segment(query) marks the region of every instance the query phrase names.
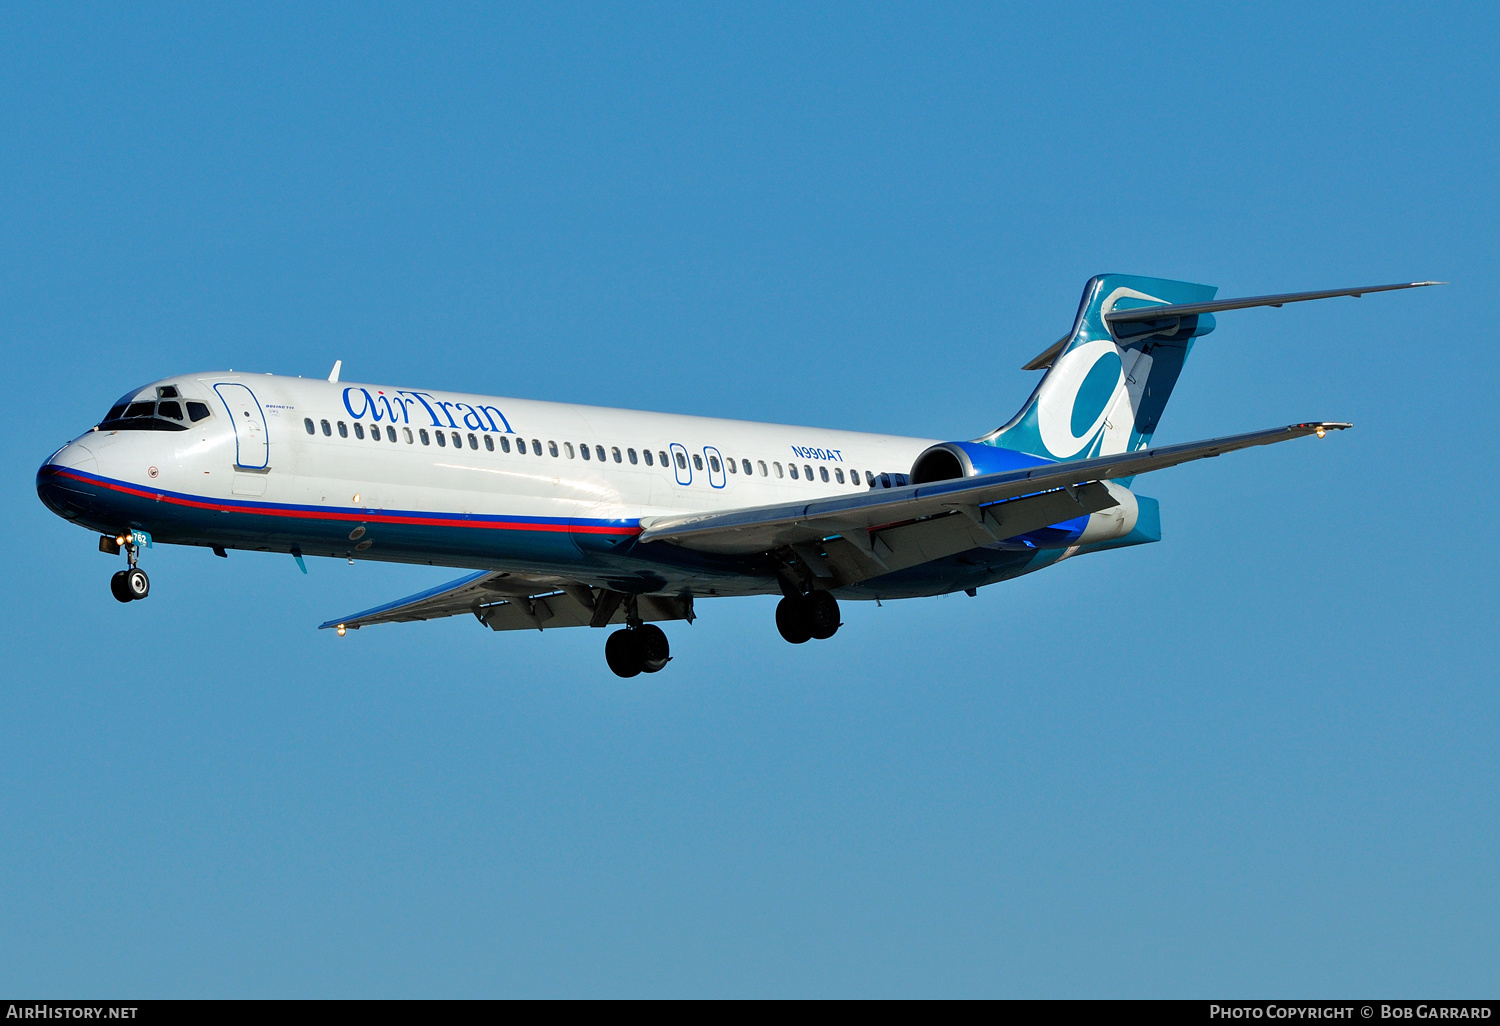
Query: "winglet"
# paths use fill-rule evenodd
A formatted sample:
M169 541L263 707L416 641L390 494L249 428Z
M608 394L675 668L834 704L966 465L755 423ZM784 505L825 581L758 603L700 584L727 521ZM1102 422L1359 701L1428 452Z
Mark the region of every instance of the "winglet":
M341 369L341 359L335 361L335 363L328 378L329 383L336 383L338 382Z

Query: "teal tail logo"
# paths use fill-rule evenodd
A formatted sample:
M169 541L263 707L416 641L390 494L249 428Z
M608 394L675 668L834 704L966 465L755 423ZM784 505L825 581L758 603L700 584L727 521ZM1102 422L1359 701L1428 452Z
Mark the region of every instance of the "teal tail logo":
M1218 292L1216 287L1177 281L1107 273L1093 278L1086 285L1072 332L1054 348L1046 375L1018 414L1009 423L977 441L1056 460L1080 459L1130 452L1148 445L1195 338L1213 331L1215 318L1210 314L1121 323L1112 331L1104 316L1112 311L1208 301Z

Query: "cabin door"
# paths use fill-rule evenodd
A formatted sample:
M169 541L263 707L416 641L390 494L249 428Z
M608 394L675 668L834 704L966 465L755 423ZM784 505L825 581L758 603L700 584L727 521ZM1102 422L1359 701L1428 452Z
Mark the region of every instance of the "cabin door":
M236 467L262 470L268 468L267 424L263 410L251 389L245 385L236 383L215 384L214 389L226 406L234 426L236 441Z

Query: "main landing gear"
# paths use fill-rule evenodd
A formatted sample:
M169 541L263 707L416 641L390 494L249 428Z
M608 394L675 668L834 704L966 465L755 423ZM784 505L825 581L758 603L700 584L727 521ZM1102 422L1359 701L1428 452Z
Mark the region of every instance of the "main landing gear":
M656 624L646 623L635 626L628 626L611 634L606 642L605 656L610 669L621 678L630 678L642 673L655 673L664 668L671 658L668 640L664 632Z
M812 592L805 595L787 596L778 604L775 616L777 628L785 640L794 644L802 644L811 639L825 640L832 637L841 625L837 601L828 592Z
M129 565L127 569L116 572L111 578L110 589L113 596L122 603L146 598L151 590L148 575L136 566L140 550L135 533L131 532L117 537L103 536L100 540L100 551L118 553L122 547L126 550Z

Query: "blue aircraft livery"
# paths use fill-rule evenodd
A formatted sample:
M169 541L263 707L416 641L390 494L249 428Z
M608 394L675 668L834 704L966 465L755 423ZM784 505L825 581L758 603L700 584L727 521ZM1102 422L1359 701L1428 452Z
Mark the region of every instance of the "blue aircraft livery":
M121 604L145 599L152 585L139 561L157 543L288 553L305 573L307 556L451 566L467 572L450 583L321 624L339 634L376 624L463 615L494 631L619 625L606 636L605 662L620 677L659 672L672 657L664 623L694 620L699 599L779 594L774 624L788 643L831 639L841 624L840 602L966 593L1045 568L1069 557L1160 540L1159 505L1133 490L1137 476L1196 459L1348 427L1339 422L1312 421L1197 442L1152 446L1153 436L1196 340L1215 330L1215 313L1438 284L1421 282L1221 300L1211 285L1107 273L1087 282L1071 331L1024 366L1044 375L1014 418L976 439L948 441L339 382L340 362L326 380L226 372L176 374L128 392L93 427L46 459L37 474L38 495L57 515L98 535L99 550L126 558L109 587Z

